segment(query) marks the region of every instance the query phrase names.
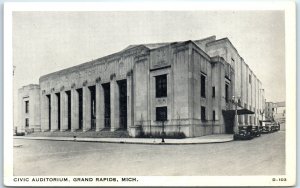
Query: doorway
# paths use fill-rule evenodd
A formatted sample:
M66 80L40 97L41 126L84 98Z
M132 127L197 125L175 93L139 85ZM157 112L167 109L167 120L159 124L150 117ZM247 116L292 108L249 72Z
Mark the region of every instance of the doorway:
M67 122L67 130L71 130L71 91L66 91L68 104L67 105L67 119L68 117Z
M125 79L126 80L122 80L118 81L119 93L119 104L120 114L119 112L120 118L119 116L120 122L120 128L123 129L127 129L127 80Z
M233 134L233 130L235 119L235 114L233 113L223 111L224 122L225 126L225 133L228 134Z
M90 96L90 98L91 102L90 100L91 117L90 115L91 121L91 129L94 130L96 129L96 95L94 94L96 94L95 90L96 92L96 87L94 86L90 86L88 87L89 89L91 98Z
M111 127L110 118L110 113L111 109L110 104L110 83L105 83L107 84L102 84L103 89L104 93L104 107L105 105L104 114L104 121L105 119L104 125L106 129L107 127L107 129Z
M82 88L75 90L78 92L79 112L79 130L82 130L83 126L83 101Z

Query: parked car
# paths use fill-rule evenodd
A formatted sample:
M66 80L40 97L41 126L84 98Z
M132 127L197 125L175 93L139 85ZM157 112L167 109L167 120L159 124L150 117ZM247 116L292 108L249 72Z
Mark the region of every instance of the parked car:
M271 122L263 122L261 128L261 133L270 133L271 132L271 128L272 126Z
M252 131L252 126L239 126L238 128L238 132L234 134L234 140L249 140L253 138L254 137Z
M275 131L279 131L280 129L280 123L279 122L275 122Z
M252 128L251 132L252 130L252 133L253 137L257 137L261 136L261 127L259 126L253 125L251 126Z
M270 126L270 132L275 132L277 130L276 125L275 121L274 123L273 121Z

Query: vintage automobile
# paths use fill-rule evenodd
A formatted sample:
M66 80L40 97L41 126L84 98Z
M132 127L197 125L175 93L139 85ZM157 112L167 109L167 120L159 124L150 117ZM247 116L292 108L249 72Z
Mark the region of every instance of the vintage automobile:
M261 133L270 133L271 131L272 123L268 121L266 122L262 122L261 131Z
M270 132L272 133L276 131L276 123L274 122L273 121L270 125Z
M235 139L233 140L249 140L253 138L254 138L252 131L252 126L239 126L238 128L238 132L235 133L233 138Z
M251 130L253 137L257 137L261 136L261 127L256 125L252 125L251 127L253 128Z
M275 131L279 131L280 129L280 123L278 122L274 122L275 124L274 125L275 129L274 127Z

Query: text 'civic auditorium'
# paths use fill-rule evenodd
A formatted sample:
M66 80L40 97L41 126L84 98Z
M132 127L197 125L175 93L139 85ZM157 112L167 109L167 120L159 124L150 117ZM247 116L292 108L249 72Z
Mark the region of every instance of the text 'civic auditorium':
M57 131L83 132L88 131L100 132L104 130L108 131L127 130L130 136L138 138L141 134L148 135L161 134L163 123L165 134L170 135L176 133L182 133L187 137L192 137L223 133L233 133L234 119L237 112L239 125L258 125L263 118L264 102L264 92L262 84L237 51L227 37L217 40L215 35L201 40L150 44L131 45L119 52L85 63L40 77L38 85L32 84L19 88L19 123L17 129L19 133L28 130L36 132Z

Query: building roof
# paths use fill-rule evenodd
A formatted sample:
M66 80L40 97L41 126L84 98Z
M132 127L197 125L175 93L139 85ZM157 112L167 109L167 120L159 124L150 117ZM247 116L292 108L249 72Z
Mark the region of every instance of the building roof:
M87 62L78 65L54 72L44 75L40 77L40 81L49 78L49 77L62 75L76 71L79 69L83 69L87 68L104 63L108 60L118 56L129 51L134 50L140 48L149 49L147 50L152 50L165 46L175 44L187 43L190 42L199 48L203 53L205 57L210 59L211 57L206 53L205 48L207 45L211 45L215 42L219 42L224 41L229 42L233 47L235 49L233 45L231 43L228 38L224 38L222 39L216 40L216 36L213 35L202 39L196 40L179 41L173 42L154 43L144 44L140 44L130 45L128 46L124 49L118 52Z
M79 69L83 69L88 68L92 66L98 65L106 62L108 59L113 58L121 54L138 48L142 48L150 50L156 49L161 47L173 44L177 44L191 42L193 43L201 49L204 53L207 58L209 58L209 57L205 52L205 51L200 48L197 44L190 40L187 41L173 42L158 43L142 44L130 45L124 49L120 51L97 59L87 62L77 65L64 69L54 72L44 75L40 77L40 81L48 78L53 76L57 76L62 75L76 71Z
M159 48L163 46L165 46L169 44L171 44L171 42L167 42L169 43L158 43L144 44L130 45L124 49L124 51L132 48L138 46L142 45L145 46L145 47L151 49L149 50Z
M149 50L155 49L168 45L172 44L185 42L190 41L194 42L198 47L204 51L205 51L201 45L199 44L206 41L208 41L205 44L212 41L216 40L216 36L212 35L214 36L211 36L197 40L178 41L174 42L175 41L171 42L157 43L153 43L141 44L131 45L127 46L124 50L127 50L137 46L141 46L139 45L146 46L144 47L151 49Z

